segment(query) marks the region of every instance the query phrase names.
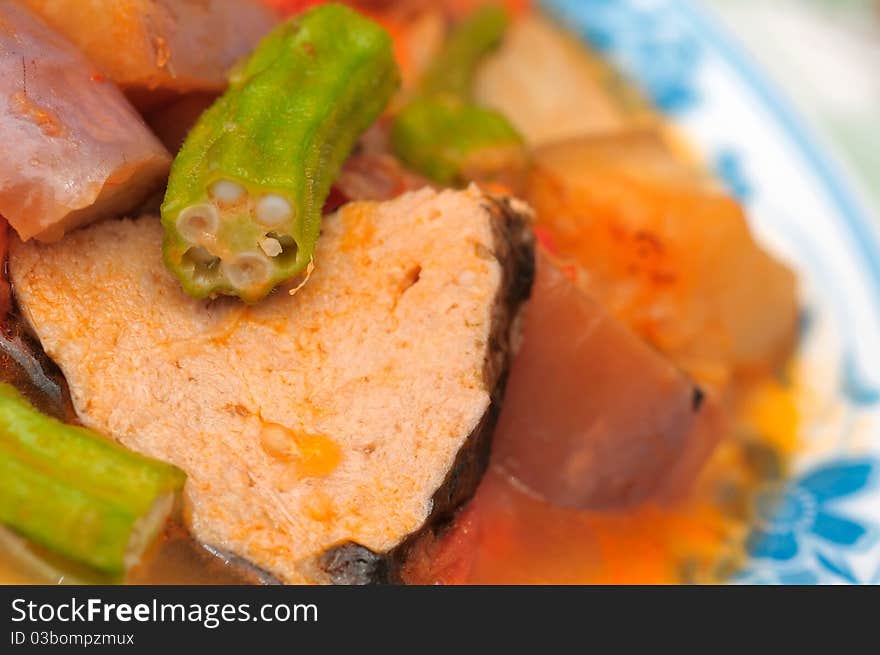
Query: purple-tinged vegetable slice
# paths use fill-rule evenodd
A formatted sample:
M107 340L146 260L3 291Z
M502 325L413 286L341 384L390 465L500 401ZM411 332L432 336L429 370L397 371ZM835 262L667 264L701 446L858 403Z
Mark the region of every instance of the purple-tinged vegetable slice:
M113 80L140 109L155 109L177 94L195 91L218 93L226 89L228 72L239 59L247 55L278 21L275 13L259 0L75 0L24 0L28 6L79 48Z
M56 241L67 231L100 217L132 210L161 185L170 165L170 156L121 93L83 54L15 0L0 3L0 140L4 145L4 155L0 161L0 212L23 240Z

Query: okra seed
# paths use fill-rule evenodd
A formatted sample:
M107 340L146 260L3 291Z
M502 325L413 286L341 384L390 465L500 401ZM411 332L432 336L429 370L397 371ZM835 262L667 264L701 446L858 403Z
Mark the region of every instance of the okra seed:
M221 179L213 183L210 187L209 192L212 198L220 203L229 204L235 203L243 198L246 192L242 186L230 180Z
M197 281L202 282L211 280L215 278L219 270L220 259L201 246L197 246L189 249L183 256L181 261L192 269L193 278Z
M210 253L208 250L203 247L199 246L191 248L185 253L184 257L195 265L207 268L215 267L219 262L219 258Z
M268 257L276 257L282 253L283 249L278 239L267 236L260 241L259 246Z
M206 238L215 234L219 224L219 217L216 208L207 204L191 206L182 212L177 219L177 228L181 235L190 242L200 243Z
M223 269L230 283L236 287L245 289L251 286L265 283L270 275L269 262L265 257L257 253L245 253L238 256L232 261L223 263Z
M296 242L291 236L284 234L280 234L276 232L268 232L266 237L277 241L281 248L281 252L273 258L282 265L286 265L296 259L298 252L298 247Z
M256 217L259 222L265 225L272 226L277 226L285 223L292 217L292 208L289 202L284 198L278 195L273 194L269 194L259 200L256 207Z

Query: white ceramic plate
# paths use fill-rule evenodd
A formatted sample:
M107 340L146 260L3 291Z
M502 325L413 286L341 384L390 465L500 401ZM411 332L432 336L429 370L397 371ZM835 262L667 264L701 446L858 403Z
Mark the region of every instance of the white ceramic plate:
M709 160L718 174L747 206L754 229L761 241L796 268L801 275L804 315L798 379L805 383L801 413L802 452L795 461L795 476L784 484L763 489L757 500L757 519L748 541L749 562L735 580L748 583L880 584L880 404L880 217L871 216L854 186L817 135L813 134L730 35L713 17L687 0L543 0L544 7L621 67Z

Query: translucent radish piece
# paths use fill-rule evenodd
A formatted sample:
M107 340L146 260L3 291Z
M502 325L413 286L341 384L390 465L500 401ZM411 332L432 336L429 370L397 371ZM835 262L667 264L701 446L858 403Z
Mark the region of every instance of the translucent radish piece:
M5 145L0 164L0 211L22 239L57 240L70 229L100 217L132 210L162 183L170 165L170 156L117 88L73 46L15 0L0 2L0 141Z
M557 506L585 509L602 509L635 505L650 499L668 499L686 493L724 432L723 414L714 401L662 356L655 352L584 293L546 257L539 257L537 276L523 326L523 342L512 367L493 448L494 462L536 495Z
M248 54L277 21L276 15L259 0L78 0L72 3L55 0L26 0L27 4L57 30L71 40L141 107L153 107L166 101L170 92L210 91L220 93L226 86L228 72L239 59Z

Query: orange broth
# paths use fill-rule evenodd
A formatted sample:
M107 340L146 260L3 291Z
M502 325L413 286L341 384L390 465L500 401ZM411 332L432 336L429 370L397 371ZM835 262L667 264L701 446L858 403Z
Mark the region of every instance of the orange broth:
M762 482L783 475L788 457L796 448L798 420L793 390L773 380L756 384L743 394L737 408L737 428L720 446L690 496L677 503L664 506L649 504L635 509L612 512L585 512L553 507L529 495L501 471L491 467L475 497L445 536L425 548L404 573L408 582L423 584L644 584L716 583L725 581L742 563L751 516L752 499Z

